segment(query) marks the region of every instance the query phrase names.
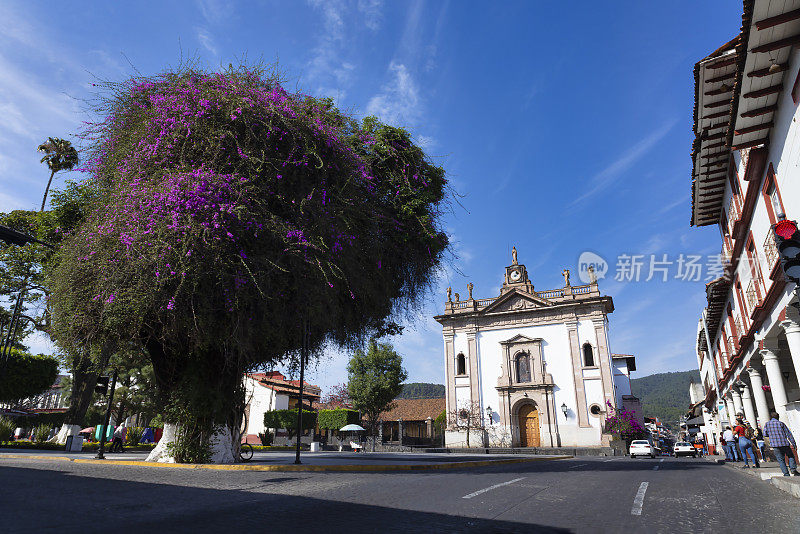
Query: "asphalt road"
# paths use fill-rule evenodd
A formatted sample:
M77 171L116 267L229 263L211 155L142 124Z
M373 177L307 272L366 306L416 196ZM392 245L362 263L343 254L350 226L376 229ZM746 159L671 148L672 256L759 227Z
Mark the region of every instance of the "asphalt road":
M800 532L799 501L767 484L734 469L695 459L578 458L574 459L495 466L464 470L374 473L296 473L198 470L83 464L61 461L1 459L0 484L4 489L0 504L0 531L7 532L212 532L591 532Z

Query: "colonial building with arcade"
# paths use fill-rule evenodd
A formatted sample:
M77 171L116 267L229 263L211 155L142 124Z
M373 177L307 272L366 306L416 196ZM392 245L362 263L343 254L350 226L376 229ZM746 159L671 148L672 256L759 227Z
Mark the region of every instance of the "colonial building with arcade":
M784 276L773 228L780 222L800 219L800 91L800 1L743 0L742 25L737 36L695 64L694 141L692 148L692 226L715 226L719 231L725 273L705 286L706 305L699 316L695 347L704 393L691 407L692 417L704 419L699 428L709 445L719 445L718 434L740 414L755 427L764 425L774 410L797 436L800 431L800 315L795 283Z
M571 286L568 270L563 271L564 287L536 292L525 266L519 263L514 248L511 265L506 267L499 297L474 300L470 282L466 300L449 290L444 314L434 317L443 327L448 425L445 442L448 447L466 446L466 431L458 420L470 418L476 421L475 430L470 431L470 446L517 447L607 447L610 437L602 433L609 408L625 407L640 412L638 399L631 396L629 375L635 368L635 358L630 355L614 355L610 352L608 338L608 316L614 309L612 298L601 294L594 275L590 284Z

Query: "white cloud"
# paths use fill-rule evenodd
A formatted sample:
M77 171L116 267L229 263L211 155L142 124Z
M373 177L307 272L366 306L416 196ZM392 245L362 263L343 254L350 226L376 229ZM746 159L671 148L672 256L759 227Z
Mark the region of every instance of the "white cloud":
M588 190L573 201L569 207L573 207L600 193L621 179L624 174L628 170L648 152L670 131L677 121L671 120L634 145L608 166L593 177L588 184Z
M215 41L212 36L208 30L204 28L196 28L197 38L201 45L213 55L218 57L218 50Z
M201 13L208 23L217 23L228 18L232 12L232 3L225 0L198 0L196 2Z
M392 76L391 80L383 86L380 93L372 97L367 106L367 114L377 116L383 121L391 124L412 126L418 123L422 114L421 101L417 85L408 69L405 65L392 61L389 66L389 71Z
M436 140L433 136L417 135L417 141L418 145L423 149L427 149L432 147L436 145Z
M363 15L366 27L372 31L377 31L381 25L383 17L382 8L383 4L382 0L358 0L357 7L358 11Z

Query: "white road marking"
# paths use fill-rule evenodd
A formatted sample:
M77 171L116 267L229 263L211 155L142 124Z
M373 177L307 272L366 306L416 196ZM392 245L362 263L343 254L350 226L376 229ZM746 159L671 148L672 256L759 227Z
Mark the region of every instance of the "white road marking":
M608 460L604 460L604 462L608 462L615 461L615 459L606 459Z
M522 477L511 480L507 482L496 484L488 487L469 494L461 497L465 499L470 499L477 496L494 489L504 486L512 484L522 480L526 477Z
M660 462L664 462L664 459L663 458L658 461Z
M580 464L574 465L569 467L569 469L571 469L584 466L588 464L585 463Z
M660 466L656 465L658 466L654 466L653 469L654 471L658 470Z
M640 485L634 500L631 512L632 515L641 515L645 494L649 484L648 482L642 482Z

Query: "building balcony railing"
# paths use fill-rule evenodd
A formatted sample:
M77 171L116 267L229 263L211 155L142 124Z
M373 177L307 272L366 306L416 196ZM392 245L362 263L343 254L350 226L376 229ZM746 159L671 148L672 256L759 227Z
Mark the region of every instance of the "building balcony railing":
M767 262L767 266L770 271L773 267L778 259L778 252L776 246L775 241L772 230L770 229L767 234L764 244L764 254Z
M733 229L736 223L741 217L741 213L735 196L731 196L728 207L728 215L729 231L733 234Z
M759 304L759 296L757 292L756 287L755 280L751 279L747 287L746 293L746 297L748 308L751 313Z
M738 344L738 340L736 337L732 335L728 337L728 344L731 350L731 354L728 354L728 362L732 358L735 353L738 352L739 345Z
M737 334L736 338L737 342L744 336L746 332L743 327L743 324L740 317L735 317L734 321L735 323ZM738 349L738 343L737 345L737 351Z

